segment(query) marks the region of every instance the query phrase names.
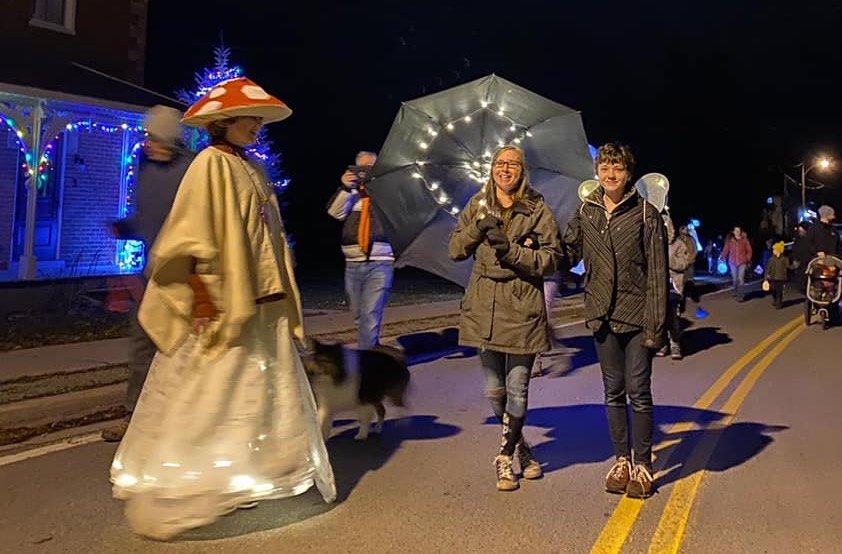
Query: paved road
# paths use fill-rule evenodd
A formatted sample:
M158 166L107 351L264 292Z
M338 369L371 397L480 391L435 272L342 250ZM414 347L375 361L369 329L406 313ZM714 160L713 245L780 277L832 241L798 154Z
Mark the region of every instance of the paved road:
M776 312L765 297L738 304L726 292L703 300L709 317L692 323L686 334L688 357L681 361L656 359L655 384L659 494L642 503L603 493L601 486L611 458L598 369L587 332L579 324L563 329L569 346L579 348L571 370L558 378L532 381L527 434L537 445L535 453L545 464L545 479L523 483L519 492L497 493L491 462L499 441L497 426L490 423L476 356L455 355L413 366L413 404L405 415L393 411L383 436L362 443L353 441L354 423L341 420L328 446L339 484L340 501L327 507L313 491L297 498L263 503L255 509L238 512L169 544L134 537L122 517L120 503L111 499L107 473L115 447L96 441L27 459L0 457L0 553L185 553L286 552L305 553L478 552L584 553L593 552L654 553L832 553L842 551L842 471L838 462L842 447L842 415L835 397L842 388L842 329L803 328L800 303Z

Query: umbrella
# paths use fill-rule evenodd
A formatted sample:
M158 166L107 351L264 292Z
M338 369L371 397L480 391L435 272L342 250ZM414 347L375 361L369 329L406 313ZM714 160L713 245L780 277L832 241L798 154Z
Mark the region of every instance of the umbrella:
M486 181L494 151L506 144L515 144L524 149L531 183L544 197L562 229L579 202L577 191L580 181L593 177L593 162L579 112L550 100L495 75L491 75L474 81L402 104L380 153L367 188L395 251L397 268L411 265L465 286L472 267L469 262L452 262L448 256L448 238L461 210Z

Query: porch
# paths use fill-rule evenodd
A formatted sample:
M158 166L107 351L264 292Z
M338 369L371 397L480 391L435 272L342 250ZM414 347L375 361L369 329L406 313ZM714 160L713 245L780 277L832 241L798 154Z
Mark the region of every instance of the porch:
M0 281L74 278L139 271L142 261L142 250L139 243L118 241L110 235L110 223L132 212L137 160L144 134L141 122L146 107L28 87L0 83Z

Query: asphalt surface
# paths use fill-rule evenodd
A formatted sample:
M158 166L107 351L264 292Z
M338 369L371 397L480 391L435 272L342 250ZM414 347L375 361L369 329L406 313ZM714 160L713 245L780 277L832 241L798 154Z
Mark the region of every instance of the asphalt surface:
M654 376L658 493L644 503L604 493L601 487L612 458L602 400L602 387L589 333L579 324L561 330L567 346L576 350L569 369L556 378L543 377L532 381L526 433L544 466L545 477L510 493L496 492L492 460L499 442L498 426L491 421L476 356L459 352L414 365L411 405L404 413L392 408L383 436L354 442L355 422L340 419L328 446L339 489L339 502L325 506L315 492L237 512L165 544L134 536L123 518L120 502L111 499L107 475L115 447L84 436L75 447L62 442L45 450L0 457L0 553L294 552L298 553L485 552L577 553L600 552L775 553L842 552L842 517L838 508L842 487L842 472L837 461L842 450L842 418L835 397L842 388L841 328L803 327L800 303L775 311L766 297L737 303L725 292L702 299L707 318L692 321L685 335L687 357L680 361L656 358Z

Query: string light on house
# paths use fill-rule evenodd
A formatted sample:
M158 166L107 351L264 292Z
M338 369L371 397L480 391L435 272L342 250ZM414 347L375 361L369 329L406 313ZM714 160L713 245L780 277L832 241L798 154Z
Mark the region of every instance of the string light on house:
M30 166L33 157L27 152L25 143L23 140L24 133L17 129L15 121L10 118L5 118L4 121L6 125L7 132L14 134L14 139L19 150L20 155L24 158L20 165L20 169L23 175L32 176L33 172Z
M109 134L121 133L126 131L137 132L145 132L143 127L140 125L130 125L126 123L118 125L109 125L88 121L79 121L72 123L68 123L65 127L66 130L71 131L85 130L91 132L97 131Z
M134 214L136 207L136 176L139 158L142 151L142 140L134 144L126 158L122 161L125 174L125 201L121 209L120 217L124 218ZM117 264L122 272L136 272L142 270L145 258L144 246L142 241L134 240L125 240L118 246Z

